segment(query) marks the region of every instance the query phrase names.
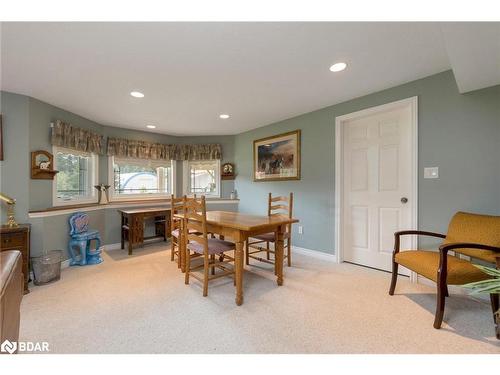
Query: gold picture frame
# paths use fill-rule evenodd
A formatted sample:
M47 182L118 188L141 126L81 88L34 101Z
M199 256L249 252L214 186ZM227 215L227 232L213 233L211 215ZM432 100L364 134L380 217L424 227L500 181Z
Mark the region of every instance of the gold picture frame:
M296 180L300 180L301 176L301 148L300 144L301 140L301 130L293 131L260 139L253 141L253 170L255 182Z

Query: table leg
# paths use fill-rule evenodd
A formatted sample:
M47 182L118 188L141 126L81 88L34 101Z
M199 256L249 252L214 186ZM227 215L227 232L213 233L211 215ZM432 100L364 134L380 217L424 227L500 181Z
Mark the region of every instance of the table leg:
M275 245L276 246L275 251L275 270L277 278L277 283L280 287L283 283L283 268L284 246L284 226L280 226L276 234L277 239Z
M243 244L242 240L235 243L236 247L235 254L235 266L234 264L235 269L236 289L236 303L238 306L243 304L243 299Z

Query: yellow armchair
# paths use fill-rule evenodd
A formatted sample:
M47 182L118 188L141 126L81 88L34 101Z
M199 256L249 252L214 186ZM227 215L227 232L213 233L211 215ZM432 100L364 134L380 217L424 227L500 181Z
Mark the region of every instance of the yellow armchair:
M445 305L445 297L449 296L447 285L461 285L485 279L489 277L469 261L447 254L451 251L495 264L498 269L500 265L500 216L483 215L461 212L457 212L450 222L447 235L425 231L412 230L396 232L393 256L392 278L389 293L393 295L396 287L399 264L437 283L437 303L434 324L434 328L439 329L442 323ZM419 235L430 236L445 239L439 248L439 252L419 250L400 250L400 237L406 235ZM493 313L499 309L499 294L490 294Z

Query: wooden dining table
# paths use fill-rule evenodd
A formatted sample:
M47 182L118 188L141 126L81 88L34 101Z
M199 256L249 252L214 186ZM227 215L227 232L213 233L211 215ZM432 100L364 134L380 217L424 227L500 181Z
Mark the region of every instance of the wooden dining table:
M247 239L257 235L273 232L276 232L275 253L275 272L278 286L283 285L283 265L284 243L284 235L287 225L299 222L299 220L283 215L275 216L268 216L252 215L235 212L221 211L207 211L206 216L207 232L213 233L222 236L222 238L229 237L231 241L235 242L235 260L236 304L240 306L243 302L243 276L244 268L243 263L244 253L244 244ZM180 243L182 244L181 253L181 266L182 272L185 272L186 266L186 258L185 241L181 236ZM174 216L184 220L183 214L178 214Z

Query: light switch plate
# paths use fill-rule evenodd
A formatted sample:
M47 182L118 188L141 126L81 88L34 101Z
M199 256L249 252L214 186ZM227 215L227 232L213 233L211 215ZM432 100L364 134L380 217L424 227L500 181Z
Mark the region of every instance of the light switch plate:
M437 167L427 167L425 168L424 169L424 179L435 179L439 178L439 168Z

